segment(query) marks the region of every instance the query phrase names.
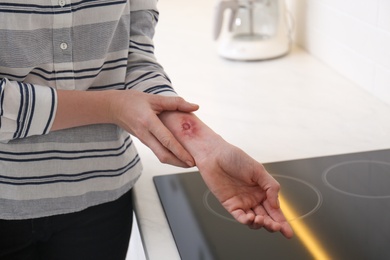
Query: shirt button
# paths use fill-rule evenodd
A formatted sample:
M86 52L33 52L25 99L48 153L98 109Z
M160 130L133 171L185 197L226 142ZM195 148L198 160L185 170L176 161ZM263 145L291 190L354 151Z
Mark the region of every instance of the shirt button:
M67 43L64 43L64 42L60 44L60 48L63 50L66 50L68 47Z
M66 4L66 0L59 0L58 3L61 7L65 6Z

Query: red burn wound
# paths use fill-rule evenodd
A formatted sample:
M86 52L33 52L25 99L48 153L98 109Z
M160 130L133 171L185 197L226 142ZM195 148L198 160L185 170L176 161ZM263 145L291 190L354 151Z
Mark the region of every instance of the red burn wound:
M192 126L188 123L183 123L182 126L183 130L189 130L191 127Z
M195 122L189 118L183 118L181 122L181 131L184 136L191 137L191 138L196 136L197 129L196 122Z

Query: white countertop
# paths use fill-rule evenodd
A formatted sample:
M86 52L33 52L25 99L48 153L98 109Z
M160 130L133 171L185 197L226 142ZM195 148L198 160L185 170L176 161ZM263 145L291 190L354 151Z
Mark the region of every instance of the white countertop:
M155 38L156 54L169 75L178 93L189 101L200 104L200 109L196 114L213 129L228 141L243 149L254 158L263 163L311 157L390 148L390 106L375 98L299 48L295 48L288 56L271 61L246 63L227 61L217 56L212 37L212 23L213 1L203 0L189 2L176 0L159 0L160 20ZM155 260L174 260L180 258L152 180L155 175L193 171L197 169L184 169L161 164L147 147L135 140L144 165L144 172L135 187L135 208L144 248L148 259Z

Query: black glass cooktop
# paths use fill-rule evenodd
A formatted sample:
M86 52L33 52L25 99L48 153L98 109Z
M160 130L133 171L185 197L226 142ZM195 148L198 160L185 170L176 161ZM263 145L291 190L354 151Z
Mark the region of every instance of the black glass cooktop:
M203 260L214 259L218 260L265 259L390 259L390 150L375 151L279 162L264 164L266 168L281 184L281 206L295 232L294 238L288 240L278 233L269 233L265 230L252 230L236 222L217 201L205 185L198 172L156 176L154 181L182 260Z

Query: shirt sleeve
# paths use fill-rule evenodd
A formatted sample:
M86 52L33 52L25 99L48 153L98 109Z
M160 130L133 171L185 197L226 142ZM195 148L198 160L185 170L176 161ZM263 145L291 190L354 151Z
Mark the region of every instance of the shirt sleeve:
M53 88L13 81L4 78L0 80L0 142L7 142L14 139L23 138L34 135L40 135L47 134L49 131L53 122L57 104L57 96L56 92Z
M157 5L157 0L130 0L130 37L126 84L126 89L134 89L148 93L165 95L169 96L176 95L169 78L164 71L163 67L158 63L154 54L154 47L153 38L155 31L155 27L157 23L159 15L156 5Z

